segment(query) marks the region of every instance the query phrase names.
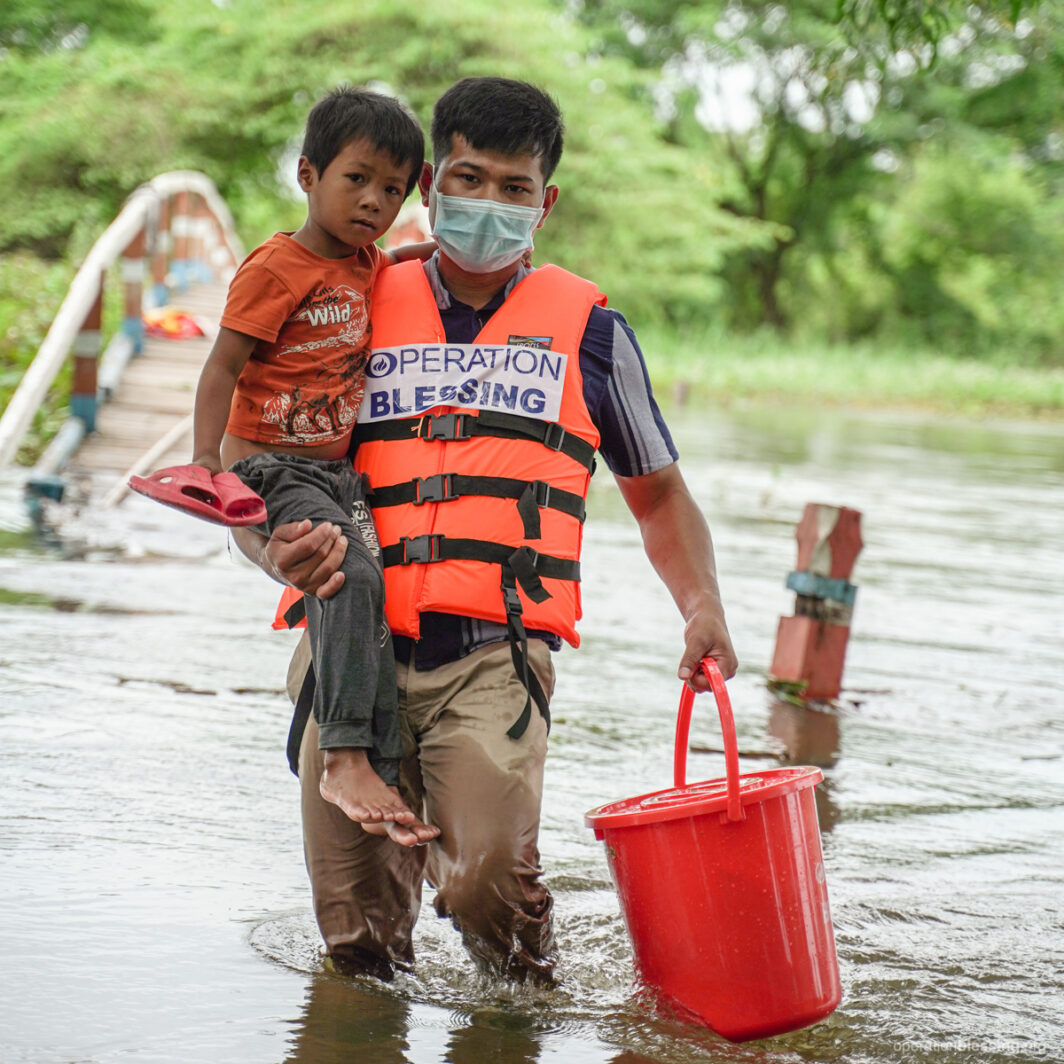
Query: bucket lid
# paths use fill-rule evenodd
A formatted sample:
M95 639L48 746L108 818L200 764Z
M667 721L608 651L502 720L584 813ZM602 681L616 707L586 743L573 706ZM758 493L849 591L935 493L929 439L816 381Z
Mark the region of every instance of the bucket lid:
M605 804L585 813L585 825L595 829L634 827L726 811L728 806L728 779L722 778L688 784ZM824 778L821 769L810 766L766 770L759 773L744 774L738 777L740 802L744 807L814 786Z

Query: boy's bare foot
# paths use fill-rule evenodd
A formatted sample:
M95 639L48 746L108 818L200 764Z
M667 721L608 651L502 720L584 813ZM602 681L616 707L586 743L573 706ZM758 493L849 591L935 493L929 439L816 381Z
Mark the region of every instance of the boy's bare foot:
M377 823L362 822L362 829L370 834L390 837L395 842L401 845L410 846L423 845L440 835L439 827L427 824L415 818L411 823L405 824L394 820Z
M336 805L352 820L359 823L371 834L386 835L401 845L412 846L426 843L440 834L437 827L423 823L403 801L396 787L386 785L370 764L365 750L360 748L344 748L325 751L324 769L319 788L323 798Z

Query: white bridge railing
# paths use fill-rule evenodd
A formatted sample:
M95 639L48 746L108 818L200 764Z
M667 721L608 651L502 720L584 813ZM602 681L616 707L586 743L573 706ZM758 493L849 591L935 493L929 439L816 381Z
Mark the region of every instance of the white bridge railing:
M228 208L210 178L196 171L175 171L162 174L136 189L113 222L97 240L76 275L33 362L24 375L0 419L0 470L10 463L69 353L74 352L74 377L71 400L71 417L37 468L38 473L56 472L95 424L97 404L111 395L130 357L140 351L144 336L142 314L145 303L160 305L168 301L170 290L182 290L193 280L229 279L244 254ZM122 327L101 358L101 321L108 270L120 260L124 315ZM144 292L150 278L151 291Z

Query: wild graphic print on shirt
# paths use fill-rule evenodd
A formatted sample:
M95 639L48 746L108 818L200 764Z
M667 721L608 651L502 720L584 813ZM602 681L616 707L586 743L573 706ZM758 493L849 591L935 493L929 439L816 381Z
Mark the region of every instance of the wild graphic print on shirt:
M252 253L239 268L231 283L220 325L257 340L237 382L226 431L239 437L272 445L308 447L344 440L352 430L363 397L363 377L370 350L369 295L378 270L388 263L385 253L374 245L358 248L353 255L340 259L326 259L315 254L284 233L277 233Z
M368 304L361 293L347 286L333 287L322 285L307 295L281 332L287 342L279 343L271 357L272 367L281 377L291 379L290 391L277 391L263 403L262 422L273 427L279 442L295 444L326 442L349 432L357 417L365 386L364 371L369 355L369 325Z

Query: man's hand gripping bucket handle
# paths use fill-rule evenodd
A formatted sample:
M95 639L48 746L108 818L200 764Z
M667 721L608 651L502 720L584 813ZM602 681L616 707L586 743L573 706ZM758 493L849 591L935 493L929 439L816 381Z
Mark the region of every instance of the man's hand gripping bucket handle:
M732 711L724 679L715 661L707 656L698 664L709 682L715 698L721 725L726 765L727 787L727 820L737 822L744 819L740 796L738 756L736 735ZM690 721L695 692L685 683L679 704L674 753L674 787L681 788L686 786L686 766Z

